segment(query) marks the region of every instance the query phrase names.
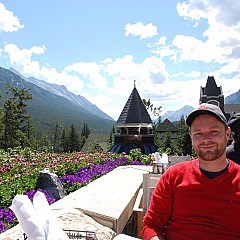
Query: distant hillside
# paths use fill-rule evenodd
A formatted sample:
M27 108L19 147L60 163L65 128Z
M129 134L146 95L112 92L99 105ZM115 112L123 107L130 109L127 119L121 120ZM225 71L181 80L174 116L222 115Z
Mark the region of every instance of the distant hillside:
M64 85L60 85L48 83L42 80L39 80L32 77L28 78L26 78L19 73L14 69L10 67L10 71L18 75L25 80L45 90L46 90L55 95L63 97L69 100L74 104L78 106L82 107L93 114L98 115L96 116L104 118L115 121L113 119L101 110L95 105L90 102L85 98L83 96L77 95L67 90L67 89Z
M81 106L62 96L57 95L50 92L24 79L18 75L10 71L0 67L0 91L2 94L2 100L1 98L0 103L3 107L3 103L7 97L6 92L6 86L10 84L16 87L21 88L25 88L30 89L29 92L33 95L33 99L28 101L28 108L29 112L33 117L33 124L36 131L36 136L53 135L55 124L58 120L63 128L69 128L73 124L78 131L82 131L83 123L87 122L89 127L92 132L103 132L107 133L110 132L115 121L105 118L99 116L91 113Z
M225 98L225 104L240 104L240 90L238 90L238 92L232 94Z

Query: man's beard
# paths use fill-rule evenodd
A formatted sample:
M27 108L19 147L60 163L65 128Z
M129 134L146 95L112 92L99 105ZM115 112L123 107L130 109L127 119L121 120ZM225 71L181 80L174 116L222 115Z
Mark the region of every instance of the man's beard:
M196 152L199 157L200 158L206 161L212 161L217 159L221 157L224 153L226 148L226 144L222 143L220 145L216 144L209 150L203 149L201 147L206 145L203 144L199 145L197 150Z

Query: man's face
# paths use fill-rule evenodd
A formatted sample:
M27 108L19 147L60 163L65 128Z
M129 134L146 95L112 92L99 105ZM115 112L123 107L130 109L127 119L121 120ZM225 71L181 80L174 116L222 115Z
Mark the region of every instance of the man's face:
M207 161L212 161L217 159L221 157L225 153L226 145L230 135L230 129L226 130L225 125L219 120L215 117L211 115L207 114L202 114L194 119L191 125L190 132L191 137L193 146L199 158Z

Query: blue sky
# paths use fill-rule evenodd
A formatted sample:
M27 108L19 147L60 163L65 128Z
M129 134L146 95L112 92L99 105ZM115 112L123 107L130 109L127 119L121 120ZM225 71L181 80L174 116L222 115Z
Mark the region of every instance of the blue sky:
M13 67L23 75L27 77L31 76L48 82L66 86L68 90L83 96L113 118L117 120L133 88L135 79L137 90L142 98L150 99L155 107L162 106L162 114L170 110L176 110L186 105L195 107L199 104L200 87L205 85L208 76L214 76L218 86L221 86L225 97L240 90L239 76L240 72L240 1L218 0L191 0L187 1L167 0L60 0L51 1L29 0L0 0L0 67L8 68Z

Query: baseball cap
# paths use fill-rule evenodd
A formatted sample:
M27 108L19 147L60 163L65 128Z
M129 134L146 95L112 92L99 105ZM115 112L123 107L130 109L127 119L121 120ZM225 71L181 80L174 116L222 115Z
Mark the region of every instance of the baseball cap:
M232 132L236 133L240 133L240 111L239 113L233 114L230 118L228 122L228 126L230 127Z
M212 115L216 117L221 121L227 126L228 126L227 121L223 113L219 107L213 104L203 103L199 106L199 107L192 111L188 116L186 120L187 125L190 126L195 118L200 115L204 114L208 114Z

